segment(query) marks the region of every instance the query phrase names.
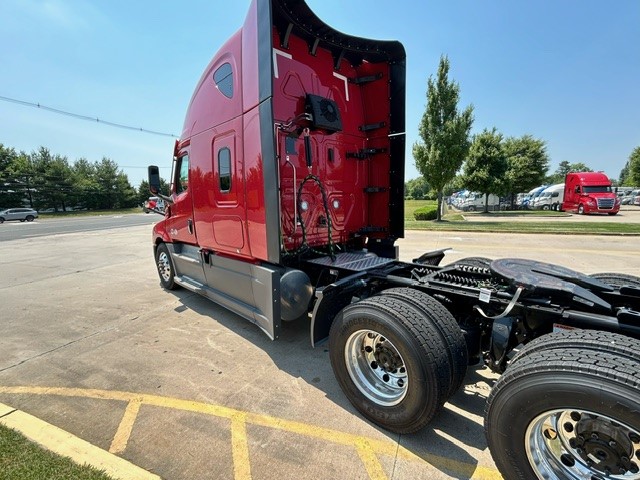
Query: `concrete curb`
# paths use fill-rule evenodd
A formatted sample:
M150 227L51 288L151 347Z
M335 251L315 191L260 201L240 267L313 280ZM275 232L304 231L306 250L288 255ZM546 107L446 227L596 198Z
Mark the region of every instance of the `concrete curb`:
M159 476L151 473L115 455L97 447L57 427L21 411L0 403L0 423L23 434L30 440L35 442L46 449L62 456L69 457L75 462L81 465L87 464L105 472L116 479L129 480L160 480Z

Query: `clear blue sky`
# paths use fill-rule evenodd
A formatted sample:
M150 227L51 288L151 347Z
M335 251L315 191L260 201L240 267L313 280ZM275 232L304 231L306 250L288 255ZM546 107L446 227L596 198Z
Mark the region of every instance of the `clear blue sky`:
M474 134L493 126L506 136L530 134L547 142L552 172L561 161L582 162L617 179L632 150L640 144L640 0L545 0L529 2L506 0L398 0L306 0L312 9L328 25L347 33L372 38L401 40L407 51L407 179L418 176L410 152L426 102L426 79L436 72L441 53L448 55L451 63L450 77L461 85L461 107L471 103L475 106ZM153 1L4 0L0 4L0 95L132 126L179 135L188 101L204 67L223 42L242 25L250 0L214 0L177 2ZM0 101L0 143L28 152L42 145L74 161L81 156L93 161L106 156L117 162L135 186L146 176L146 165L160 164L162 176L168 177L174 139L124 130L62 116L42 110Z

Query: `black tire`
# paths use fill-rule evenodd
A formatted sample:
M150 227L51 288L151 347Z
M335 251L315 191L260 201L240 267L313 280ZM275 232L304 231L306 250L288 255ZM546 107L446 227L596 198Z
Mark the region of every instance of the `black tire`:
M489 397L485 413L485 434L496 465L505 479L526 479L543 478L566 479L604 479L616 474L615 478L635 478L640 468L640 416L637 412L640 401L640 364L608 353L572 349L542 351L530 356L505 373L497 382Z
M29 214L26 218L26 221L31 222L34 220L34 216L30 215Z
M473 212L477 209L476 208L474 205L472 205L468 207L468 211Z
M160 243L157 247L155 257L157 269L162 287L168 290L175 290L178 286L174 281L175 273L175 269L173 261L167 247L164 243Z
M439 333L448 353L450 368L450 387L445 396L448 400L460 387L464 381L468 365L468 351L465 338L460 327L454 317L441 303L431 296L421 291L410 288L394 288L383 291L382 294L394 297L408 302L422 313L425 320L433 324Z
M580 204L578 208L578 209L577 213L581 215L585 214L584 213L584 205L582 204Z
M2 217L0 217L0 224L4 223L5 219Z
M617 215L618 212L608 212L608 215L613 216Z
M449 265L462 265L474 267L485 268L489 268L493 260L485 257L466 257L456 261Z
M25 222L25 219L20 219L20 222Z
M541 336L526 344L511 360L508 368L511 368L523 360L542 351L551 350L576 349L587 351L597 351L604 352L634 361L640 365L640 340L614 333L595 330L585 330L578 329L574 330L557 332Z
M640 277L628 274L612 273L604 272L606 273L598 273L590 275L589 276L617 288L624 286L640 287Z
M424 427L433 417L443 404L450 387L450 367L447 352L439 333L431 323L424 320L422 313L406 301L388 296L379 295L347 306L337 316L332 324L329 336L329 350L332 367L338 383L349 400L360 413L379 426L396 433L413 433Z

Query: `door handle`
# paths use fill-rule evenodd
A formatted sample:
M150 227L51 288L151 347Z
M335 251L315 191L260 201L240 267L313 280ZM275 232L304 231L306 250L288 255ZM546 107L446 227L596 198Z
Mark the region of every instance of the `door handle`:
M188 219L187 224L188 231L192 236L193 232L193 223L192 219Z

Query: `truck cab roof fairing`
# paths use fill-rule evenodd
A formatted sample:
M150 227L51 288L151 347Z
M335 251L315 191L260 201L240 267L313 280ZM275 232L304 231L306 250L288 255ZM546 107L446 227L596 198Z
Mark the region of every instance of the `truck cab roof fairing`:
M391 65L392 120L390 134L405 132L405 86L406 54L403 46L399 41L376 40L352 36L338 31L327 25L315 15L304 0L257 0L271 3L273 16L272 23L279 33L282 40L279 47L287 49L289 35L294 34L306 41L312 54L319 46L331 51L337 67L342 58L354 65L358 65L365 61L372 63L386 62Z

